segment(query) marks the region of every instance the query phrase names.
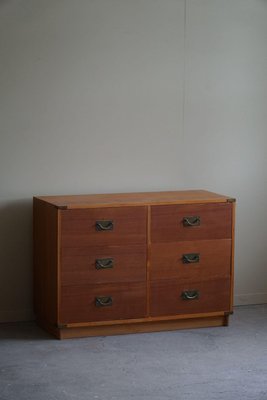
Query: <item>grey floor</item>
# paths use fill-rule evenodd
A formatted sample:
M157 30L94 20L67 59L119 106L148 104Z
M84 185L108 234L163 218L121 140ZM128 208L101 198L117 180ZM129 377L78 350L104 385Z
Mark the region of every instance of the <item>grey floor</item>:
M267 400L267 305L237 307L228 327L118 336L77 339L59 341L50 337L32 323L0 324L0 400L7 400L95 400L170 400L208 400L212 399L221 400Z

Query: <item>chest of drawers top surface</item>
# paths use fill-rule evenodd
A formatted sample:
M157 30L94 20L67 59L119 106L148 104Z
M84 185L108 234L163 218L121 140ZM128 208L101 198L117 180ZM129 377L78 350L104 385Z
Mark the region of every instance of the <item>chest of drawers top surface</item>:
M113 207L131 206L161 204L175 204L208 203L232 201L233 199L230 197L203 190L185 190L183 191L149 192L124 193L104 194L74 195L44 196L36 196L36 198L52 205L60 209L79 209L83 208L106 207L115 206Z

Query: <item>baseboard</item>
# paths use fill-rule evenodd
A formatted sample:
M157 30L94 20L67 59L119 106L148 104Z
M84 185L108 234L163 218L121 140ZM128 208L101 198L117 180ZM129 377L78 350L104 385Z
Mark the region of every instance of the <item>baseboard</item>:
M1 310L0 308L0 323L11 322L27 321L31 321L34 320L34 314L32 309L27 309L7 310Z
M248 305L259 304L263 304L267 303L267 293L250 293L252 294L247 294L235 295L234 298L234 305L237 306Z

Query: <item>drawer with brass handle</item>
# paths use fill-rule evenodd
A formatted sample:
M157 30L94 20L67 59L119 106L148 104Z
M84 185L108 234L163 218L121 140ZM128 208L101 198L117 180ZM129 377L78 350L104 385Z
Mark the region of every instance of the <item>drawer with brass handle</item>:
M104 283L115 282L132 282L145 281L147 272L146 270L147 252L146 245L112 246L78 247L63 248L61 254L61 272L60 270L61 285Z
M167 280L153 281L151 284L151 294L150 307L152 316L168 315L212 312L217 311L229 310L229 297L230 279L215 279L211 280L190 282L182 282L178 280Z
M145 317L146 313L146 286L145 282L137 282L135 283L125 283L94 285L86 285L66 286L62 287L62 296L59 314L60 323L90 322L91 321L105 321L121 319L140 318Z
M180 241L218 239L225 239L231 237L231 221L232 217L231 213L232 207L230 203L215 203L211 204L169 205L155 206L151 207L151 243Z
M231 255L232 241L229 239L223 239L219 240L205 240L171 243L154 243L151 247L151 270L150 274L151 280L174 278L193 280L202 280L210 277L215 278L226 277L230 277Z
M146 216L147 212L146 207L141 207L105 208L101 209L97 208L92 209L64 210L61 211L61 246L64 248L77 247L92 247L98 245L146 244Z

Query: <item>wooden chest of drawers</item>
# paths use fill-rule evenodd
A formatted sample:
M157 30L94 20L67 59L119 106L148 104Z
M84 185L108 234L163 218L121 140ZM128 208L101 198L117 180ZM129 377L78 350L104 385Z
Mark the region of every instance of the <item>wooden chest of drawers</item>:
M229 316L232 311L233 287L234 221L235 202L232 198L205 191L176 191L166 192L99 195L34 197L34 304L37 321L45 329L59 338L167 330L185 328L227 325Z

